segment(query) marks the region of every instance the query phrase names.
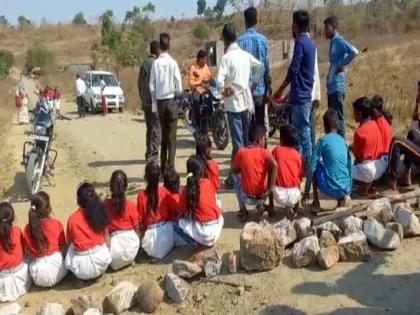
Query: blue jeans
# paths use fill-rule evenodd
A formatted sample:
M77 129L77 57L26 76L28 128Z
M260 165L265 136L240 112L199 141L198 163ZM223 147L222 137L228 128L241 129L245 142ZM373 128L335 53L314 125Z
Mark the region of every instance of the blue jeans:
M301 105L291 105L291 122L293 126L297 129L298 133L299 146L299 150L301 153L303 161L308 161L311 157L312 153L312 149L311 128L310 117L312 106L312 102L308 102L307 104Z
M264 204L265 200L263 199L259 199L256 197L247 195L243 190L241 184L241 175L235 175L233 176L234 182L234 186L235 194L237 198L240 210L241 209L245 209L247 204L248 205L255 206L260 206Z
M233 160L239 148L244 147L248 145L248 140L249 126L251 117L250 112L248 110L241 112L227 112L228 123L229 125L230 134L232 141L232 155L231 159Z
M344 108L345 94L341 92L335 92L335 93L328 95L328 108L336 110L338 114L339 122L338 134L342 136L345 140L345 125Z

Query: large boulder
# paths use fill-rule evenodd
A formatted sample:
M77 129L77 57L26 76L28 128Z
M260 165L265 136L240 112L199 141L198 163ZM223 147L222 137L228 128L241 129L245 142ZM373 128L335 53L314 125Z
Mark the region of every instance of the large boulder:
M153 313L162 302L164 296L164 292L156 281L147 281L141 285L138 291L137 296L137 301L142 310L147 313Z
M327 248L331 246L335 246L337 243L336 238L332 232L326 230L322 230L319 239L319 244L321 248Z
M165 286L167 295L173 302L178 303L182 303L186 298L188 296L189 290L188 284L183 280L174 274L172 273L167 273L165 277Z
M320 231L327 231L331 233L337 238L342 234L342 232L338 225L333 222L325 222L317 227L317 230Z
M103 309L105 313L119 314L127 310L135 304L135 295L140 287L128 281L121 282L108 293L105 297L103 301Z
M82 314L85 315L102 315L102 312L97 308L91 308L87 310Z
M404 236L404 230L401 224L396 222L389 222L386 224L386 228L392 230L398 234L400 238L400 240L403 240Z
M286 248L294 243L297 239L297 233L295 228L291 222L291 221L286 218L284 218L284 219L274 224L274 228L277 232L280 239L284 247L285 248Z
M194 277L202 273L203 271L202 266L196 262L179 260L175 260L173 264L173 273L177 275L182 278L189 279Z
M82 296L78 296L75 298L71 299L72 310L74 315L82 315L89 309L93 308L97 308L102 311L102 305L91 295L80 295Z
M21 308L21 307L18 303L14 302L16 303L9 304L0 308L0 315L16 315L20 314Z
M63 305L56 303L46 303L48 304L44 304L39 307L36 314L39 315L63 315L65 314L64 310ZM0 313L1 315L1 310Z
M373 245L381 249L390 250L394 250L400 246L400 238L397 233L392 230L384 228L378 221L373 218L369 218L364 222L363 229L368 241Z
M317 255L320 250L318 239L316 236L309 236L295 244L292 251L292 255L293 261L296 267L300 268L314 264L316 260Z
M305 217L298 219L293 221L292 224L293 225L295 229L299 240L300 240L308 236L312 233L312 226L311 228L312 223L310 219Z
M353 216L350 216L341 221L341 228L346 236L353 233L357 232L362 231L363 227L363 220L357 217Z
M385 224L389 222L393 219L394 213L392 206L389 199L387 198L380 198L382 199L377 199L371 202L368 209L367 214L368 218L373 218L385 225Z
M366 235L362 231L356 232L349 235L345 237L340 239L338 243L338 247L341 261L351 262L366 261L371 258L371 253L367 241Z
M337 264L340 258L338 247L334 245L334 246L327 247L325 248L321 248L319 252L318 253L317 258L318 264L321 268L326 270L331 268Z
M265 221L258 223L253 222L247 223L243 229L240 238L240 263L243 268L248 271L260 271L271 270L280 264L283 257L284 248L276 230L270 224Z
M410 205L403 203L394 206L396 209L394 217L394 221L401 224L403 228L404 233L404 237L412 237L420 235L420 223L418 218L412 211Z
M222 261L220 257L216 251L212 249L208 249L202 253L203 261L203 267L206 279L207 278L211 278L217 276L220 272L222 264Z

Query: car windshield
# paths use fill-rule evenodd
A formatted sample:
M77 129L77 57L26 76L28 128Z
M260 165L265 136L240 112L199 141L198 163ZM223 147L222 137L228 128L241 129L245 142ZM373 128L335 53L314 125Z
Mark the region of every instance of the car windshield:
M118 85L118 83L113 75L107 74L101 75L97 74L93 74L92 77L92 86L95 87L99 87L100 85L101 79L105 82L106 86L113 87L117 87Z

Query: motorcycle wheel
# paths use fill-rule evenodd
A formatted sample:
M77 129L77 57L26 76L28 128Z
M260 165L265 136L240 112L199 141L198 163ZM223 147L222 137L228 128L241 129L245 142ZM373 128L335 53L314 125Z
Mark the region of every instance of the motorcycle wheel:
M41 156L37 153L36 152L32 152L29 157L28 162L26 169L26 178L29 191L31 196L35 194L40 190L42 174L42 160Z
M215 144L218 150L224 150L227 146L229 142L230 138L227 118L224 112L220 109L219 109L214 112L213 117L212 131L213 141Z

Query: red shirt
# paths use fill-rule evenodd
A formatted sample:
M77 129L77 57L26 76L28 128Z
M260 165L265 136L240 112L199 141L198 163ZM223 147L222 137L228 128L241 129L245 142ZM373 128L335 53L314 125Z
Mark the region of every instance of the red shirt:
M126 199L125 204L125 208L121 213L114 208L113 204L111 199L106 199L104 203L105 208L109 216L110 221L108 227L109 234L116 231L127 230L131 230L138 226L139 222L139 216L136 204L130 200Z
M53 95L53 99L55 100L59 100L61 98L61 94L59 90L54 90Z
M66 244L66 240L63 226L60 221L50 218L45 219L41 220L41 228L45 235L49 243L48 249L43 253L42 253L37 244L35 240L31 236L29 224L25 227L23 234L24 243L25 249L30 255L33 258L49 256L55 253L60 251L62 246L63 248Z
M11 252L7 252L3 246L2 242L0 242L0 271L18 267L20 265L23 263L23 241L22 234L21 230L17 227L13 226L11 230L11 241L14 246Z
M381 155L389 155L390 151L391 144L394 134L393 136L393 131L391 126L384 116L383 116L375 120L379 128L382 140L383 149L382 153L384 153Z
M80 208L72 214L68 220L67 229L67 239L69 243L73 243L74 246L77 251L85 251L104 244L105 242L105 236L106 230L101 232L97 232L91 228L86 218L85 213L86 210Z
M276 186L284 188L299 188L301 183L302 175L302 160L301 156L298 151L294 148L279 145L271 152L278 165L278 170L276 182Z
M219 167L218 163L214 160L208 160L207 163L207 177L213 184L216 191L217 192L219 191L220 187Z
M197 208L195 211L195 217L198 222L208 222L216 220L220 217L221 209L217 206L216 201L216 191L214 188L214 184L208 179L204 178L200 180L200 194ZM185 187L180 196L180 200L179 207L182 214L186 214L188 212L187 207L187 201L188 197L187 194L189 188Z
M264 193L267 188L267 161L272 154L266 149L254 146L250 147L246 147L240 148L235 157L233 163L233 169L240 171L241 177L241 185L244 192L250 196L257 197Z
M173 216L171 210L172 209L171 204L172 194L164 187L159 187L158 192L158 205L155 213L153 210L147 211L147 207L148 197L146 191L143 191L138 194L137 205L139 216L139 221L147 226L163 222L171 221Z
M378 125L373 119L364 123L355 131L353 147L353 153L355 157L358 161L377 160L381 158L383 154L383 147L381 134Z

